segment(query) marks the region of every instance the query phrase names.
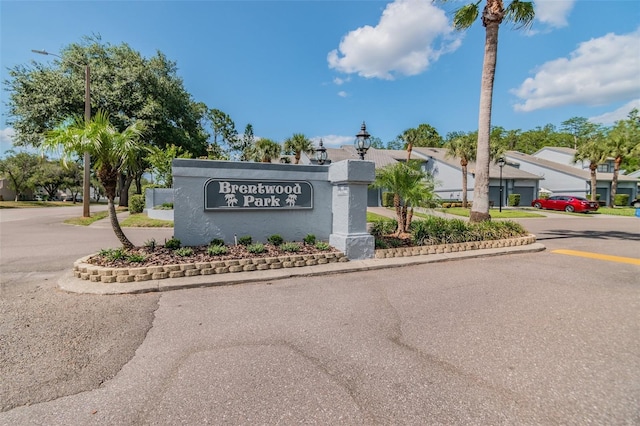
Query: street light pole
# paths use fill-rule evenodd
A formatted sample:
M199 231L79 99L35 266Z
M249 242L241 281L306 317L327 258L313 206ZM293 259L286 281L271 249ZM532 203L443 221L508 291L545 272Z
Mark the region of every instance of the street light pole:
M83 217L90 217L90 156L88 152L84 152L83 157ZM68 61L72 64L79 67L84 67L85 71L85 107L84 111L85 125L88 125L91 118L90 91L90 68L88 64L83 65L70 61ZM44 50L32 50L32 52L44 55L51 55L63 59L62 57L56 54L48 52Z

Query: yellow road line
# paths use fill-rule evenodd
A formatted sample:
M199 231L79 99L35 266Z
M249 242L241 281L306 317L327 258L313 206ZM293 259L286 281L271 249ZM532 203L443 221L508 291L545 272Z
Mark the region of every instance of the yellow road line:
M623 263L627 263L635 265L640 265L640 259L635 258L607 255L595 253L572 250L559 249L557 250L552 250L552 253L562 254L576 256L609 261Z

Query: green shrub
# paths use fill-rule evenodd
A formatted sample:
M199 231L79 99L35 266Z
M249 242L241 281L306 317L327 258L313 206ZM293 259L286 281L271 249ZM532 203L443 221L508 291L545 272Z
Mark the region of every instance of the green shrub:
M132 253L134 254L130 254L127 256L127 260L132 263L140 263L145 261L146 260L146 256L136 253Z
M383 192L382 194L382 198L381 202L383 207L393 207L394 205L394 193L388 192Z
M214 256L227 254L229 249L224 245L210 245L207 249L208 254Z
M316 244L316 236L313 234L309 234L305 236L303 240L305 244L309 245L313 245Z
M629 195L627 194L616 194L614 198L614 206L628 206L629 204Z
M179 256L181 257L185 257L190 256L193 254L193 249L189 247L183 247L176 249L174 253Z
M257 244L252 244L246 245L246 248L248 252L254 254L258 254L262 253L266 251L264 244L260 243L255 243Z
M145 205L145 200L143 195L138 194L134 194L129 197L129 201L128 208L130 213L135 214L142 213L144 209Z
M105 258L109 261L114 261L127 258L126 257L126 253L124 249L122 248L119 248L115 249L104 249L100 250L99 255Z
M174 208L174 203L172 202L168 202L164 203L159 206L155 206L155 209L160 210L173 210Z
M238 244L245 246L248 246L252 244L252 237L250 236L242 236L238 238Z
M331 247L328 242L318 241L315 244L315 248L319 250L325 251L330 249Z
M225 244L224 240L219 238L215 238L211 240L209 244L211 246L224 246Z
M149 239L144 242L144 246L151 251L154 251L157 245L156 240L153 238Z
M397 230L397 219L382 219L372 222L371 230L371 234L375 237L391 234Z
M511 207L518 206L519 206L520 202L521 196L520 194L513 193L508 195L508 206L513 206Z
M178 239L174 237L173 237L166 241L164 246L169 249L177 249L181 247L181 241Z
M548 192L540 192L538 196L538 198L546 200L547 199L549 199L550 195Z
M388 246L384 240L378 239L376 237L375 242L375 249L387 249L388 247Z
M267 238L267 242L277 247L278 246L279 246L284 242L283 237L277 234L273 234L275 235L272 235Z
M280 247L281 250L287 252L296 252L300 251L301 248L299 244L294 242L286 242L288 243L283 243Z

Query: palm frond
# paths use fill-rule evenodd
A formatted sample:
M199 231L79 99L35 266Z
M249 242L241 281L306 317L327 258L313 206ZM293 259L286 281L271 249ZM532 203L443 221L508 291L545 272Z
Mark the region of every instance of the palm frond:
M465 5L455 11L453 20L454 28L457 30L463 30L468 28L475 22L479 15L479 7L480 1L476 2Z
M534 4L530 1L513 0L507 7L505 10L505 21L513 23L516 29L527 29L531 27L535 16Z

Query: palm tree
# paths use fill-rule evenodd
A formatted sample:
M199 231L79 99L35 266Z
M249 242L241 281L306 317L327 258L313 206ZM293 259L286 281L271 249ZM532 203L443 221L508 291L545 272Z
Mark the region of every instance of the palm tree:
M272 140L264 138L260 138L253 146L252 159L257 162L271 163L272 159L276 158L280 156L281 148L280 144Z
M63 159L67 160L73 156L81 153L88 152L92 158L98 179L104 188L107 199L111 225L117 237L126 249L130 249L134 247L121 229L116 214L114 201L116 194L116 188L119 174L128 167L132 167L141 151L146 149L139 141L145 126L140 122L135 122L120 133L110 122L108 113L104 111L98 111L87 124L82 116L74 116L69 124L60 126L48 133L43 145L43 149L58 149L62 151Z
M476 156L476 145L474 139L468 134L466 135L462 135L448 142L446 156L449 157L459 158L462 171L462 199L463 207L467 207L468 193L467 195L468 179L468 171L467 167L469 162L474 161Z
M421 170L414 164L410 163L408 164L399 162L380 169L376 172L376 177L372 187L386 189L394 194L394 206L398 224L397 233L407 232L413 213L413 208L422 205L428 200L433 199L433 180L427 173Z
M420 137L418 130L414 128L406 129L401 136L401 139L406 143L407 157L407 162L409 162L411 158L411 155L413 147L418 141Z
M478 222L490 220L489 207L489 178L491 117L493 89L497 57L498 35L499 26L503 21L512 22L520 27L528 27L532 22L535 15L533 2L514 0L505 8L502 0L487 0L482 13L482 23L485 28L485 45L479 109L476 171L475 175L474 200L470 216L471 222ZM462 7L455 12L453 23L457 31L469 28L478 17L480 13L480 0Z
M611 193L609 201L609 206L614 208L614 202L617 190L618 177L622 161L627 157L631 156L636 144L638 144L637 124L631 119L627 120L619 120L609 134L606 142L609 156L614 158L614 166Z
M574 161L589 161L590 177L590 183L591 201L597 201L596 187L597 185L597 166L608 158L608 152L602 137L597 137L578 147L574 157Z
M296 133L290 138L285 141L284 146L285 151L287 154L294 153L295 155L295 160L294 164L299 164L302 152L310 153L314 151L313 143L302 134Z

